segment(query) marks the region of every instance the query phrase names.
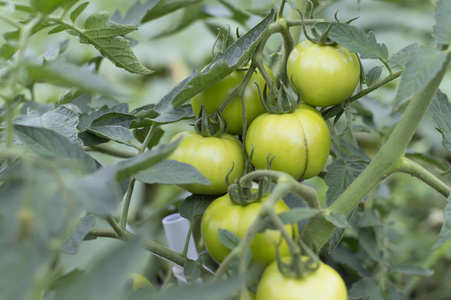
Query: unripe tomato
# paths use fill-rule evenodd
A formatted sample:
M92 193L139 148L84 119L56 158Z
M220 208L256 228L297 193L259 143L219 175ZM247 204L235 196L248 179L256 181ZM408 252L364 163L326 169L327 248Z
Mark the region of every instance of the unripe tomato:
M307 179L317 175L322 169L326 162L330 151L331 141L330 132L326 123L320 113L314 108L305 104L301 104L295 112L288 114L270 114L268 113L260 115L249 127L246 138L246 151L250 155L253 147L252 163L258 169L267 169L267 163L268 155L275 156L271 166L271 170L283 171L298 179Z
M245 206L233 203L228 194L226 194L212 202L204 212L201 223L201 234L205 245L209 253L217 262L221 262L231 251L221 243L218 236L218 229L221 228L232 232L241 238L245 235L249 228L256 218L260 210L262 205L268 198L269 194L265 195L260 201L251 203ZM256 235L250 245L252 253L252 261L261 263L267 265L275 259L275 247L279 242L282 234L276 230L267 230ZM294 239L298 239L298 229L297 224L284 225L286 229ZM275 212L278 213L289 210L289 207L280 199L275 206ZM279 248L280 255L285 255L289 254L289 247L284 239Z
M246 72L244 71L234 71L221 81L208 88L191 99L191 105L196 116L199 117L202 103L204 104L207 114L212 114L216 112L218 108L235 88L241 83L245 76ZM255 84L256 82L262 91L264 87L265 82L259 71L257 70L252 76L245 90L244 96L246 109L247 124L249 124L259 115L265 112L260 100L258 90ZM222 114L228 124L227 132L233 135L240 135L242 132L243 121L242 116L242 110L240 97L236 97L232 101L226 108ZM272 78L271 70L265 67L266 70Z
M152 285L148 279L142 275L137 273L133 273L131 274L130 275L130 279L132 279L133 286L133 290L141 289L142 288L151 287Z
M206 194L213 195L227 192L226 178L227 174L232 170L228 178L230 183L241 177L244 169L244 156L241 142L236 138L228 134L226 134L220 138L214 137L204 137L194 132L182 132L174 136L171 140L171 142L181 137L183 138L174 152L169 155L168 159L173 159L182 162L190 164L196 168L210 181L211 185L195 184L180 185L188 191L195 194Z
M333 46L322 46L311 42L307 40L297 45L292 51L289 56L287 64L287 73L301 93L303 101L311 105L323 107L335 105L345 102L350 97L357 86L360 76L360 66L358 58L356 54L339 45Z
M280 271L275 261L264 270L258 287L255 300L272 300L276 299L281 300L347 300L347 288L341 276L332 268L324 263L320 262L317 270L301 278L297 278L285 277ZM283 261L287 262L290 259L284 258Z

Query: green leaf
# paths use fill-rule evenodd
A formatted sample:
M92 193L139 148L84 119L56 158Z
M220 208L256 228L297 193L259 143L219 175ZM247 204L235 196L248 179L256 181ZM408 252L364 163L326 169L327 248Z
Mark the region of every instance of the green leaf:
M116 299L117 295L122 291L123 287L121 283L125 282L127 274L131 269L134 261L136 257L139 241L135 239L122 243L105 253L101 253L100 257L90 265L90 269L82 276L78 276L74 281L72 285L66 285L57 290L54 299L59 300L99 299Z
M370 227L383 226L383 224L380 218L376 213L374 210L369 209L365 209L363 212L362 216L360 218L358 223L358 227Z
M141 23L145 23L156 19L182 8L195 4L199 3L203 0L153 0L148 3L156 3L152 8L148 9L144 17L142 18Z
M88 233L95 223L95 217L92 215L88 215L80 219L80 220L71 237L62 250L67 254L75 255L78 252L80 244Z
M408 264L398 264L396 265L391 265L389 269L390 272L395 273L407 275L426 276L430 276L434 274L434 271L423 267L418 265Z
M391 67L402 67L409 61L412 54L412 52L416 51L420 48L419 47L418 43L413 43L400 50L391 56L389 62Z
M359 174L363 171L367 164L366 160L359 156L351 155L351 156L333 161L327 168L327 172L324 178L325 182L329 187L326 193L327 201L327 205L330 206L343 192L355 179Z
M184 275L188 282L193 282L198 279L201 275L202 271L202 265L200 262L189 259L186 259L183 268Z
M4 43L0 48L0 58L7 60L11 58L17 50L17 48L16 47L11 45L8 43Z
M82 145L80 139L79 141L77 127L79 120L78 116L79 112L75 106L70 106L62 105L54 110L47 112L42 115L37 111L33 110L29 111L27 115L20 115L15 118L14 123L17 124L36 127L41 127L45 128L50 129L68 138L71 143L78 144Z
M384 300L382 293L380 289L379 284L374 278L363 278L352 285L348 293L348 299L358 299L379 300Z
M451 41L451 17L450 19L451 11L451 0L438 0L436 4L437 11L434 16L436 24L433 28L433 36L438 44L445 45L449 45Z
M66 86L71 88L78 87L86 91L91 91L109 95L126 95L127 91L108 82L102 77L85 68L84 68L59 61L55 61L45 65L27 65L26 68L31 79L38 81L48 81L57 85Z
M62 25L57 25L59 26L56 26L51 30L48 32L49 35L58 33L63 31L67 29L67 27Z
M89 4L89 2L85 2L81 4L75 9L74 9L70 15L70 18L74 24L76 20L79 16L86 8Z
M328 34L328 38L353 52L360 54L360 59L378 59L387 60L389 56L387 48L385 44L377 42L374 33L370 32L367 34L361 29L349 24L334 22L332 27ZM312 26L322 32L324 32L330 23L326 22L319 22Z
M365 73L365 84L368 86L375 84L380 77L382 72L382 66L377 66L370 69L366 75Z
M185 199L180 205L179 209L181 216L189 220L189 221L193 221L195 217L204 213L207 208L211 203L213 201L219 196L215 195L203 195L193 194Z
M330 214L325 216L325 219L332 224L339 228L345 228L349 227L346 216L342 213L332 211Z
M433 249L434 249L442 245L451 239L451 195L447 198L447 203L444 210L444 222L441 229L437 240L434 244L432 248Z
M196 168L189 164L180 162L173 160L169 160L165 159L146 170L140 172L136 174L136 179L139 181L150 184L154 183L165 184L196 184L211 185L210 181L197 170Z
M126 128L122 126L118 125L107 125L103 126L91 126L87 131L101 138L114 141L122 144L129 145L134 138L133 134Z
M405 155L407 158L411 158L420 159L427 163L432 165L443 171L447 171L448 167L443 157L439 157L436 155L425 153L416 152L412 149L407 149ZM440 110L439 114L443 113ZM451 146L449 149L451 152ZM431 114L434 116L435 113ZM432 104L431 105L429 108L431 108ZM447 121L446 119L445 122ZM441 131L440 129L439 132ZM450 133L451 135L451 130ZM451 142L451 137L450 140Z
M96 120L100 118L104 115L112 113L119 113L128 114L129 107L127 103L122 103L109 107L105 105L94 111L88 114L89 113L84 113L80 116L79 129L83 131L90 127L92 123Z
M446 94L445 94L439 89L436 94L429 107L433 118L438 127L437 129L442 135L443 140L442 143L445 148L449 151L451 151L451 104Z
M120 161L116 166L117 172L118 181L125 179L133 175L154 165L167 157L171 153L175 150L181 140L177 140L170 144L163 144L159 145L144 153L130 159Z
M191 25L202 17L201 13L202 11L200 5L194 5L186 8L182 10L182 15L176 20L169 24L168 28L164 29L161 33L153 37L155 39L168 36L172 34L176 33L185 28Z
M102 11L93 14L87 18L84 24L86 30L74 32L80 39L80 43L93 45L101 54L104 57L108 59L118 67L125 69L129 72L145 75L153 72L140 63L130 48L131 43L128 39L124 38L125 35L138 29L134 26L118 24L110 20L110 12Z
M230 231L220 228L218 228L218 237L221 243L226 247L231 250L232 250L239 244L240 240L240 238L234 233Z
M378 262L382 262L382 253L377 242L377 237L374 229L370 227L359 227L357 230L359 243L372 259Z
M20 140L26 148L36 154L45 158L58 159L68 159L74 161L74 167L76 166L82 170L89 172L93 172L97 167L95 162L92 157L85 153L79 145L71 143L67 138L53 131L46 128L20 125L15 125L14 127Z
M249 60L262 37L262 34L267 28L275 16L273 9L264 19L229 47L223 53L216 56L212 63L200 72L195 71L192 73L180 83L168 94L162 98L156 106L155 111L159 113L163 117L168 114L172 114L178 108L196 94L204 90L224 78L236 69L242 66Z
M66 0L31 0L30 2L32 7L38 11L45 14L49 14L54 11L57 7L63 5Z
M446 53L437 50L432 48L421 48L412 53L410 61L406 65L401 77L397 90L394 102L396 106L400 105L414 95L414 94L422 89L437 75L446 59Z

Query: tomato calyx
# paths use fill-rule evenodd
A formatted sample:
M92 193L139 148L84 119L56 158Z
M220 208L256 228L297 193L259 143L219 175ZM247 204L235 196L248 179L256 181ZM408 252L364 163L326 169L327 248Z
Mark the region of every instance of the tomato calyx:
M292 94L286 86L282 85L279 89L276 96L273 100L270 93L266 92L267 88L266 83L263 90L263 98L261 95L259 87L258 90L260 99L263 106L268 113L275 114L288 114L294 112L299 106L301 102L301 95L296 85L292 84L296 89L296 97Z
M216 137L220 138L226 133L227 129L227 122L223 116L218 111L211 115L207 115L206 110L203 104L202 104L200 113L199 117L194 124L195 131L200 135L204 137Z
M252 203L257 202L261 200L263 196L267 194L270 188L271 184L271 179L267 177L264 177L258 181L258 185L257 189L253 186L252 182L245 182L243 183L238 180L234 183L229 185L228 189L228 193L231 200L233 202L236 204L245 206Z

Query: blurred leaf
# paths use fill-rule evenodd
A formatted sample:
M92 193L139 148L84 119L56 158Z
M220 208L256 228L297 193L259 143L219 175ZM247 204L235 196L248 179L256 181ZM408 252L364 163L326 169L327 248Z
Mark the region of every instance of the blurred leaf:
M17 48L16 47L11 45L7 43L4 43L0 48L0 58L7 60L11 58L17 50Z
M386 291L384 299L387 300L406 300L408 299L407 296L399 292L394 286L390 286Z
M136 174L136 179L139 181L150 184L156 183L163 184L196 184L211 185L210 181L197 170L196 168L189 164L176 161L177 160L171 160L165 159L156 164L149 168Z
M78 17L86 8L89 4L89 2L82 2L78 7L74 9L70 15L70 19L75 23L75 22Z
M55 106L58 107L62 105L70 103L75 99L80 96L83 92L78 88L73 88L64 92L59 96Z
M361 29L349 24L334 22L332 27L328 34L328 38L344 47L349 49L352 52L359 53L361 59L381 59L385 61L389 58L388 51L386 45L382 43L377 43L374 33L370 32L367 34ZM319 22L312 26L317 29L324 32L330 23L326 22Z
M329 187L326 193L327 199L327 206L330 206L343 192L355 179L364 169L367 165L367 161L360 156L352 155L342 159L338 159L332 162L327 168L327 172L324 178L325 182Z
M396 265L390 265L389 271L393 273L397 273L407 275L426 276L430 276L435 272L432 270L430 270L418 265L408 264L398 264Z
M411 57L403 72L399 83L394 101L395 107L400 105L426 86L437 74L441 68L446 58L446 53L437 50L432 48L420 48L416 51L412 52Z
M240 238L234 233L230 231L220 228L218 228L218 237L221 243L226 247L231 250L232 250L239 244L240 240Z
M375 279L371 278L363 278L352 285L348 293L348 299L357 299L380 300L384 300L382 293L379 287L379 283Z
M183 268L184 275L188 282L193 282L198 279L201 275L202 269L202 265L200 262L189 259L186 259Z
M101 54L104 57L108 59L118 67L122 68L131 73L135 73L145 75L153 72L140 63L130 48L131 42L123 36L138 29L134 26L130 25L123 25L110 20L110 12L102 11L93 14L88 17L84 24L85 30L71 31L73 34L78 36L80 43L93 45Z
M153 148L149 151L143 153L130 159L120 161L116 166L117 174L118 181L125 179L141 171L149 168L167 157L171 153L175 150L181 140L177 140L170 144L162 144L157 146Z
M77 66L59 61L55 61L45 65L27 65L26 67L29 75L33 80L40 81L48 81L57 85L72 87L77 87L87 91L99 92L99 93L111 95L125 95L126 91L108 82L102 77L85 68L81 68Z
M49 14L55 10L58 6L62 6L66 1L67 0L31 0L30 3L33 8L40 12L45 14Z
M360 277L370 276L370 272L364 267L364 262L365 256L359 254L351 251L346 247L336 247L330 254L334 261L344 265L353 270L357 272Z
M375 67L374 67L370 70L368 72L365 76L365 84L368 86L375 84L380 77L382 72L382 66L377 66Z
M451 41L451 17L450 19L451 11L451 0L437 0L436 7L437 11L434 16L436 24L433 28L433 36L438 44L445 45L449 45Z
M70 142L76 144L82 144L78 137L77 124L78 126L79 118L77 109L75 106L63 105L54 110L47 112L42 115L36 110L32 110L26 115L20 115L15 118L14 123L16 124L37 127L41 127L49 129L54 131L69 139Z
M210 86L224 78L236 69L244 64L249 60L255 49L261 39L262 34L270 24L274 17L274 11L270 11L272 12L253 28L242 36L238 40L225 50L225 52L216 56L212 63L200 72L195 71L180 83L168 94L162 98L154 109L162 116L170 114L196 94L204 90Z
M53 131L46 128L20 125L15 125L14 127L19 138L26 148L36 154L46 158L65 159L74 160L74 167L76 167L87 172L93 172L97 167L95 162L92 157L85 153L79 145L71 143L67 138Z
M111 165L100 169L97 171L81 178L77 178L71 182L68 188L72 193L73 198L81 204L85 209L94 214L102 216L108 216L115 210L123 195L122 194L117 179L116 181L117 175L116 170Z
M349 225L347 221L346 216L342 213L332 211L330 214L325 216L325 219L332 224L339 228L345 228L349 227Z
M363 212L362 216L360 218L358 223L358 227L370 227L383 226L383 224L380 218L376 213L374 210L369 209L365 209Z
M189 221L193 221L195 217L204 213L207 208L211 203L213 201L219 196L215 195L203 195L193 194L185 199L180 205L179 209L181 216L189 220Z
M15 10L29 13L33 12L33 8L27 5L21 4L22 3L17 3L12 1L8 1L0 0L0 5L8 5L13 4L15 9Z
M445 148L449 151L451 151L451 104L446 94L445 94L439 89L436 94L429 107L433 118L438 127L437 129L442 135L443 139L442 143Z
M406 64L410 59L412 52L416 51L420 48L419 47L418 43L413 43L400 50L391 56L389 61L391 67L402 67L406 65Z
M443 171L447 171L448 167L443 157L440 157L426 153L422 153L416 152L415 151L411 149L407 149L406 152L405 156L408 158L413 158L420 159L438 168Z
M102 253L98 260L92 263L91 268L82 276L78 276L74 281L72 285L66 285L57 290L54 299L57 300L101 299L115 299L120 293L123 288L123 284L129 271L130 271L137 252L139 241L135 239L121 244L106 253Z
M433 249L434 249L442 245L451 239L451 195L447 198L447 202L446 206L444 210L444 222L440 231L440 233L437 240L434 244L432 248Z
M246 12L238 7L235 6L234 3L231 2L226 0L219 0L219 2L223 4L227 8L230 13L232 13L232 19L240 23L241 24L245 25L247 20L250 18L250 14Z
M372 259L378 262L382 261L382 253L380 249L376 239L377 239L375 232L372 227L359 227L357 230L359 243L365 250Z
M62 250L64 253L74 255L78 252L80 244L88 233L95 223L95 216L91 215L87 215L81 219L80 220L71 237Z
M197 21L201 19L200 13L201 13L200 5L193 5L183 9L182 14L177 20L172 22L167 28L153 38L155 39L171 35L172 34L176 33Z

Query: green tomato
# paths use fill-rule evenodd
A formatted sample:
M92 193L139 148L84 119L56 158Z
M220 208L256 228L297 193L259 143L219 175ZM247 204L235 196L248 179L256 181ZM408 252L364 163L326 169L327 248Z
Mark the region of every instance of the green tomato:
M357 55L339 45L333 46L321 46L308 41L304 41L296 46L292 51L289 56L287 64L287 73L301 93L303 101L311 105L323 107L335 105L345 102L350 97L357 86L360 76L360 64Z
M191 99L191 105L196 116L199 117L202 103L204 104L207 114L212 114L216 112L218 108L235 88L241 83L245 76L246 72L244 71L233 71L232 73L222 80L208 88ZM263 90L265 82L259 71L257 71L252 76L245 90L244 97L245 101L247 124L248 125L259 115L266 112L261 103L257 87L255 84L256 82L262 92ZM234 135L238 135L242 134L243 125L242 110L240 97L236 97L232 101L226 108L222 114L228 124L227 132ZM271 77L273 77L271 71L266 67L265 68Z
M347 300L347 288L341 276L332 268L320 261L318 269L309 274L304 277L300 278L285 277L280 271L276 262L272 262L264 271L260 280L256 295L256 300L271 300L275 299L282 300ZM291 259L286 257L282 259L287 263ZM304 256L302 260L307 260Z
M326 123L320 113L314 108L305 104L301 104L295 112L288 114L263 114L256 118L249 127L246 137L246 151L250 156L253 146L252 163L258 169L267 169L268 155L275 156L270 169L285 172L297 179L307 179L317 175L325 165L330 151L331 141L330 132Z
M226 134L220 138L214 137L204 137L194 132L182 132L172 137L171 142L181 137L183 138L175 151L169 155L168 159L173 159L182 162L190 164L196 168L210 181L211 185L195 184L180 185L188 191L195 194L206 194L213 195L225 193L227 191L226 178L227 174L231 171L228 177L230 183L241 177L244 170L244 156L241 142L236 138L228 134Z
M152 285L148 279L142 275L137 273L131 273L129 277L131 278L133 285L133 290L135 290L148 287L152 287Z
M235 233L238 237L242 238L246 233L256 218L260 210L262 205L270 195L266 195L259 201L244 206L233 203L228 194L226 194L212 202L204 212L201 223L201 234L205 245L212 258L221 263L225 257L230 253L230 250L221 243L218 236L218 229L221 228ZM280 231L269 229L256 235L250 245L252 253L252 261L267 265L275 259L276 246L279 242L281 237ZM297 224L289 224L284 226L296 241L298 237L298 229ZM275 206L275 212L278 213L289 210L289 207L280 199ZM288 245L284 239L279 248L280 255L289 255L289 250Z

